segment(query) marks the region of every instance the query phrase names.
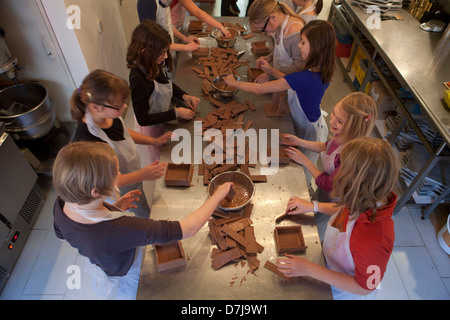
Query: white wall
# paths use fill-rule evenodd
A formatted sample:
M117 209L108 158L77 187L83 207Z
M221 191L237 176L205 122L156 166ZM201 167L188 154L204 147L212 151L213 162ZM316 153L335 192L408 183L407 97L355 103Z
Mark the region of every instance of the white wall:
M19 65L23 66L25 69L18 72L19 80L36 80L46 86L49 92L50 99L55 103L57 119L61 121L71 121L69 102L69 98L76 86L72 77L53 33L49 32L45 16L42 15L42 11L35 0L2 0L0 3L0 23L6 31L6 42L13 55L17 57ZM45 49L44 42L51 51L51 56Z

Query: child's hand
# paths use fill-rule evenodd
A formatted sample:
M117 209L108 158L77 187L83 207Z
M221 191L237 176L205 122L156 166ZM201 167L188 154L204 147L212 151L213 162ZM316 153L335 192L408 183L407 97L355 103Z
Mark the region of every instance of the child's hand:
M289 200L286 209L286 213L290 214L288 215L293 215L311 212L313 211L313 205L310 201L304 200L296 196L292 196Z
M295 135L289 134L281 134L281 136L282 140L280 142L285 145L292 146L299 146L300 144L300 138L296 137Z
M220 32L221 30L223 36L226 38L231 38L231 34L228 29L226 29L223 25L220 29Z
M181 107L180 106L177 110L178 117L186 120L190 120L195 117L196 114L195 113L193 110Z
M198 38L193 36L189 36L191 37L187 37L185 42L187 43L191 43L193 42L199 45L200 45L200 42Z
M295 148L291 147L287 148L286 149L286 153L291 159L299 164L303 165L309 160L307 156L306 156L299 150Z
M309 276L311 273L312 268L314 268L314 263L309 262L309 261L302 257L296 256L289 254L285 254L286 258L277 258L276 263L278 270L288 277Z
M218 196L220 200L224 199L228 194L233 183L231 182L227 182L223 184L218 186L214 192L213 196Z
M200 101L200 98L186 94L182 96L183 100L189 107L190 108L195 112L197 106Z
M127 193L116 201L114 205L124 211L125 211L132 208L136 208L138 206L132 202L139 201L139 197L138 196L142 194L140 190L134 190Z
M183 45L185 51L190 52L195 51L199 49L199 44L195 42L190 42Z
M174 134L173 132L169 131L160 136L156 138L155 137L156 143L155 145L160 146L164 144L169 140L171 139Z
M262 70L267 73L270 73L271 70L273 70L273 68L267 60L263 59L259 61L258 68Z
M260 64L262 60L265 60L266 62L270 62L271 59L270 56L263 56L259 58L256 61L256 68L260 68Z
M269 81L269 76L265 73L263 73L256 77L255 81L253 82L258 83L264 83Z
M142 180L155 180L160 178L164 176L165 171L167 167L167 163L160 163L159 161L155 161L155 162L141 169L143 174L142 175Z
M230 74L228 75L227 75L222 78L226 84L233 87L237 87L238 82L234 77L234 76Z

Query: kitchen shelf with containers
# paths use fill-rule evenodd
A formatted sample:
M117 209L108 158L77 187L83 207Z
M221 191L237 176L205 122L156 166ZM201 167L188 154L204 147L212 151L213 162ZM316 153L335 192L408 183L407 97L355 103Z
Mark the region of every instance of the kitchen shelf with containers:
M450 181L450 153L446 142L430 117L424 112L420 101L414 97L409 86L397 69L389 67L373 40L369 40L365 35L369 30L364 30L355 23L355 18L348 13L349 8L343 8L341 4L332 3L329 20L334 25L338 42L336 51L337 63L343 72L345 81L351 83L356 91L362 91L372 96L378 104L378 117L374 131L375 135L388 141L393 145L402 166L397 191L399 199L395 212L399 211L404 205L415 205L425 207L421 216L426 218L439 203L450 201L449 189Z

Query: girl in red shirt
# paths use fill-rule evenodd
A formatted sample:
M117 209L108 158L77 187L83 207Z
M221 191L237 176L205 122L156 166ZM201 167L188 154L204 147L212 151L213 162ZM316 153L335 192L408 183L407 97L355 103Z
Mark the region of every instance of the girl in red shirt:
M397 180L399 170L397 160L392 147L384 140L373 138L357 138L346 144L341 153L342 166L333 182L332 196L338 198L337 203L318 203L314 204L296 197L291 197L287 206L287 211L292 210L289 214L295 214L318 211L332 215L328 223L323 242L323 250L328 268L317 265L297 256L289 255L281 259L276 259L279 270L289 277L304 276L309 276L325 282L332 285L334 299L354 299L371 294L381 282L391 254L395 237L392 216L398 197L391 191Z

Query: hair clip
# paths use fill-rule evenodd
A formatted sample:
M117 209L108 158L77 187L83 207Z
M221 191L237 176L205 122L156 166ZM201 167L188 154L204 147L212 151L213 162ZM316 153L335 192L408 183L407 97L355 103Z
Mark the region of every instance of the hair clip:
M371 115L368 115L365 119L366 123L367 122L371 119Z

